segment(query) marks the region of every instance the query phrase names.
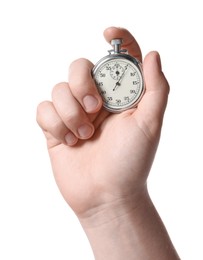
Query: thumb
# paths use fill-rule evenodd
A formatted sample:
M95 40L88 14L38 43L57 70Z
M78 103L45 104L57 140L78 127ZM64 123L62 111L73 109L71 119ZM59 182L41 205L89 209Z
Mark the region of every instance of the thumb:
M141 120L148 129L152 135L157 135L157 131L160 131L166 106L167 104L169 89L169 85L162 71L161 66L160 56L156 51L151 52L145 57L143 65L143 69L146 88L146 91L140 103L139 103L136 116Z

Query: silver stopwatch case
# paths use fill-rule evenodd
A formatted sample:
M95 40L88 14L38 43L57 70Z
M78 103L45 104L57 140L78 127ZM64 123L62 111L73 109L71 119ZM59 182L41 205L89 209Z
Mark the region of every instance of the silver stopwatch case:
M114 48L113 50L109 51L109 55L102 58L94 67L92 71L92 74L99 92L103 100L103 104L104 108L113 113L118 113L137 106L145 91L145 87L142 70L142 66L140 62L135 58L125 53L128 51L121 49L122 39L114 39L110 42Z

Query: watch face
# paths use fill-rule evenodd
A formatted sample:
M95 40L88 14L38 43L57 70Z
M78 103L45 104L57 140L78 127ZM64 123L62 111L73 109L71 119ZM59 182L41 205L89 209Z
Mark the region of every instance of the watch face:
M98 88L99 92L103 99L103 104L106 109L112 112L119 112L130 108L135 106L138 102L143 94L144 90L144 84L141 69L138 62L130 56L124 55L119 55L119 56L108 58L106 57L97 64L93 70L93 73L97 88ZM125 58L129 56L131 58Z

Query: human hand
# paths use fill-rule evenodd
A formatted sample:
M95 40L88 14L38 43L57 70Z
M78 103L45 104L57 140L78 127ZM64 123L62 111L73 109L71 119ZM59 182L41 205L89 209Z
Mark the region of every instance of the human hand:
M161 128L169 90L169 86L162 72L159 54L151 51L145 58L143 64L143 69L146 87L146 92L137 107L118 114L112 114L102 109L102 102L91 75L93 64L85 59L76 60L70 66L68 83L61 83L55 86L52 93L52 101L44 101L38 106L37 121L43 130L47 140L48 149L56 182L64 198L79 218L81 220L111 207L120 208L133 202L133 208L146 192L146 182L156 151L159 140ZM127 48L129 53L142 61L141 51L134 37L125 29L110 27L104 31L104 37L109 42L114 38L123 38L123 48Z

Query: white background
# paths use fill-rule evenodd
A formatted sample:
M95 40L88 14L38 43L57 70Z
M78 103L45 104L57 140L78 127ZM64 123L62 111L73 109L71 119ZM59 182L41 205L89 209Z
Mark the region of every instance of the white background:
M202 243L203 225L203 186L203 153L202 80L203 40L202 33L203 18L201 1L195 0L191 1L183 0L172 1L130 0L121 1L35 0L0 0L0 169L0 259L5 260L22 259L20 260L53 259L61 260L70 259L93 259L89 244L76 218L59 193L53 178L44 138L35 120L36 105L42 100L49 99L52 87L57 83L67 79L68 65L76 58L85 57L95 62L105 55L110 46L104 41L102 33L105 28L113 25L127 28L133 33L140 45L144 56L151 50L158 50L162 58L163 69L171 86L170 95L159 148L149 179L150 194L165 224L173 242L182 259L186 260L203 259Z

